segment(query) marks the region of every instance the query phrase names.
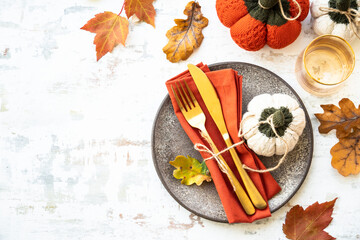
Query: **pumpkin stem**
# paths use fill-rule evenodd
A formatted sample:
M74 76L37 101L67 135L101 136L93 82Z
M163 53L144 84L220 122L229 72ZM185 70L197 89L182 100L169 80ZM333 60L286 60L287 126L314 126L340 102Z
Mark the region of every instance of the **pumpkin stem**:
M279 1L280 0L259 0L259 6L265 9L267 9L271 8L276 5Z
M336 0L336 8L342 11L347 11L350 7L351 0Z
M276 128L281 127L285 125L285 117L282 111L281 110L277 110L273 115L273 123Z

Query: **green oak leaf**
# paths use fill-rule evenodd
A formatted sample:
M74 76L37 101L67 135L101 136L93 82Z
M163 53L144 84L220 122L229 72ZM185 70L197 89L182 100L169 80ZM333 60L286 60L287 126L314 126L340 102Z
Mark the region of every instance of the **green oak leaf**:
M169 163L176 168L173 172L173 176L177 179L182 179L181 184L190 185L194 184L195 183L199 186L205 181L210 182L211 180L211 176L207 173L209 172L204 160L201 164L197 159L196 159L189 156L186 157L181 155L176 157L174 161L170 161Z

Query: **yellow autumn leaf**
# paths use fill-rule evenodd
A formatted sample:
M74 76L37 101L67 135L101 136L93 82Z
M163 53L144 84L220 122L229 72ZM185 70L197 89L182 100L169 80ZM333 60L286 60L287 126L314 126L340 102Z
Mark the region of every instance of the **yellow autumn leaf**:
M187 185L191 185L195 183L199 186L201 185L203 181L211 182L211 176L208 175L208 169L205 163L205 161L201 163L196 159L189 156L185 157L186 156L177 156L174 161L170 161L169 163L176 168L173 172L173 176L177 179L182 179L181 183Z
M208 25L208 19L202 15L201 10L201 6L196 2L192 1L187 4L183 13L189 17L185 20L181 19L176 19L174 20L177 26L175 26L166 32L166 36L169 40L168 44L163 48L163 52L167 55L167 59L171 62L178 62L181 60L185 60L193 53L194 49L200 46L204 37L202 33L202 29Z

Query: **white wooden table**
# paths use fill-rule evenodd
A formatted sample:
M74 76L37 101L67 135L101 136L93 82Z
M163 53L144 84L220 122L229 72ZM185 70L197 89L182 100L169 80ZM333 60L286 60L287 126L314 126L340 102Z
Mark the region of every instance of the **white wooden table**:
M96 14L105 11L119 12L123 2L108 0L75 0L59 1L37 0L1 0L0 19L0 240L40 239L48 240L79 239L225 239L286 239L281 229L286 213L292 206L299 204L305 207L317 201L322 202L338 198L333 215L334 220L326 230L337 239L360 239L360 176L342 177L331 165L330 148L337 142L335 134L321 135L317 132L318 123L313 114L321 111L320 104L337 103L343 97L348 97L359 105L360 74L358 57L355 70L343 89L333 96L320 98L308 94L296 82L294 71L295 60L300 52L315 36L311 28L309 15L303 25L303 30L297 41L285 49L277 50L266 47L257 52L247 52L239 48L230 37L229 30L219 22L215 9L215 0L199 0L203 13L209 20L209 25L204 31L205 38L201 47L185 62L174 64L167 61L162 49L167 41L164 33L174 25L173 19L185 17L182 12L188 0L167 1L157 0L154 5L157 11L156 29L147 24L132 21L126 47L120 46L97 62L93 42L94 34L79 29ZM197 63L201 61L208 64L225 61L241 61L257 64L278 74L294 88L304 101L311 117L314 130L315 144L313 163L302 187L290 201L270 218L251 224L221 224L199 218L178 205L161 184L153 165L150 142L153 121L159 105L166 94L165 81L185 69L188 62ZM359 54L360 44L354 43L354 51Z

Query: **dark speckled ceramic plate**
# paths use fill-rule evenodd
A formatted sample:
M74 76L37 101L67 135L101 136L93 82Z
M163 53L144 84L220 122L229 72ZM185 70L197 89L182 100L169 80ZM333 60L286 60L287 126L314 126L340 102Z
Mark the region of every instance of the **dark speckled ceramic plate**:
M198 159L202 159L200 155L193 147L192 143L183 130L174 112L169 96L166 96L159 110L154 123L152 141L153 161L158 174L164 186L173 198L182 206L193 213L207 219L219 222L228 222L213 182L205 183L199 187L195 185L191 186L180 185L180 180L175 179L172 175L174 168L168 163L178 155L190 155ZM257 95L265 93L275 94L280 93L288 94L297 100L305 112L307 123L303 133L297 145L293 151L289 153L288 157L280 168L272 172L272 174L282 188L282 191L269 201L270 210L274 212L283 206L297 192L304 180L308 172L311 163L313 151L313 136L311 124L309 117L304 105L299 97L293 89L283 80L275 74L261 67L250 64L238 62L212 64L208 67L212 70L231 68L238 71L243 77L243 111L246 112L248 102ZM275 156L270 158L260 157L266 166L275 166L280 156Z

